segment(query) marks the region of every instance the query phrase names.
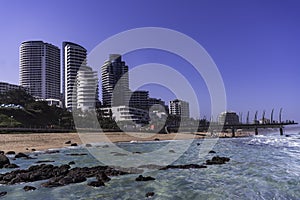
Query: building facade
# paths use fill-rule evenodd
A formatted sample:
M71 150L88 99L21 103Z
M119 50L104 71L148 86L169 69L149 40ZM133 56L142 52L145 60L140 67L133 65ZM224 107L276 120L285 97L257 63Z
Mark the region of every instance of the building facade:
M97 101L98 97L98 81L97 72L92 70L92 68L87 66L81 66L81 67L77 74L77 100L76 98L77 104L77 109L81 109L83 111L92 110L90 109L95 109L95 105Z
M149 92L147 91L141 91L137 90L137 91L132 92L130 97L129 106L129 107L140 108L138 109L148 110L149 108Z
M112 54L109 56L109 60L105 61L104 65L101 67L102 91L102 102L103 106L108 107L124 105L128 105L130 96L129 83L128 71L128 67L122 59L121 55L117 54Z
M29 89L29 93L33 96L38 98L47 99L51 98L54 99L60 99L60 86L61 84L60 79L61 75L60 70L60 49L52 44L46 43L42 41L26 41L21 44L20 49L20 85Z
M189 103L185 101L177 99L176 99L172 101L170 101L169 108L169 113L172 115L181 116L183 118L189 118L190 114L189 109Z
M0 94L6 93L7 92L11 90L23 90L27 92L28 94L29 92L29 88L24 87L17 85L4 82L0 82Z
M226 111L228 112L222 112L218 117L218 123L221 124L228 125L232 125L239 124L239 116L234 112L230 112Z
M87 60L86 62L87 56L87 50L83 47L77 44L70 42L63 42L62 46L63 62L63 96L64 104L67 109L72 110L73 108L77 108L76 84L77 73L81 66L86 66ZM74 90L74 95L73 93Z

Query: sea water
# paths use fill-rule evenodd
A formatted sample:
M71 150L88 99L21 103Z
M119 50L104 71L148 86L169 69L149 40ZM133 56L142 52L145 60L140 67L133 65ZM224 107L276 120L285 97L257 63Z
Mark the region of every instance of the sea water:
M0 192L5 191L9 192L1 199L40 199L44 200L59 199L111 199L115 200L132 199L146 199L145 195L148 191L156 193L151 199L168 199L172 200L181 199L293 199L300 199L300 129L295 128L285 132L285 136L280 136L278 130L256 136L244 138L229 138L219 139L212 148L216 153L214 154L208 154L204 157L198 155L201 148L201 140L187 141L175 141L177 146L183 145L184 143L189 142L189 148L172 164L204 164L205 160L217 155L229 157L231 160L227 163L223 165L211 165L204 169L179 169L157 170L146 170L142 175L154 177L157 180L146 182L136 182L135 179L139 174L133 174L115 177L103 187L96 188L87 186L87 182L96 179L91 177L86 182L54 188L45 188L41 187L42 181L12 185L0 185ZM50 160L55 162L46 164L60 165L68 163L73 160L76 164L71 167L90 167L102 164L98 160L94 158L86 148L82 147L74 147L68 148L60 149L60 153L49 154L39 153L32 153L31 156L36 159L29 160L19 159L10 161L17 164L23 169L35 164L39 160ZM118 147L122 148L128 151L150 152L172 141L157 141L159 142L129 143L118 143ZM37 190L25 192L22 188L26 185L36 186ZM100 151L104 149L102 144L93 145ZM67 155L71 153L87 154L88 155L75 156ZM11 170L1 168L0 173L4 173ZM115 156L116 159L126 159L126 155L119 157ZM110 151L108 146L105 151ZM165 154L171 154L169 151Z

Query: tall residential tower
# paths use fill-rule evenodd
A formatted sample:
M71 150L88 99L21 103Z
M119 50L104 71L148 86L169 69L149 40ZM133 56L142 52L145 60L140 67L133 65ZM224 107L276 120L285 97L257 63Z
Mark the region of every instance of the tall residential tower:
M73 108L77 108L77 98L75 93L73 96L73 91L76 91L76 83L77 73L81 66L86 66L87 52L87 50L81 46L77 44L70 42L63 42L62 47L63 47L62 52L63 50L63 94L64 104L66 108L70 110Z
M21 44L20 49L20 85L24 87L29 88L29 93L34 96L38 98L45 99L60 99L60 49L52 44L46 43L42 41L26 41Z

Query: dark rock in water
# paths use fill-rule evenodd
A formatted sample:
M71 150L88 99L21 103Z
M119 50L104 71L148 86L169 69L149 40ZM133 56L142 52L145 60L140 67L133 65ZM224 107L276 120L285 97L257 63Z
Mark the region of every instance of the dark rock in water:
M207 160L206 163L208 165L215 165L224 164L229 161L230 161L230 158L224 157L215 156L215 158L214 156L211 160Z
M24 191L31 191L36 190L36 188L32 186L25 186L23 187Z
M2 197L6 195L7 193L5 190L4 192L0 192L0 197Z
M142 154L142 152L137 151L135 152L131 152L134 154Z
M5 152L4 151L0 151L0 155L3 155Z
M210 153L216 153L216 152L212 150L210 151L208 152Z
M83 156L88 154L85 153L73 153L69 154L65 154L68 156Z
M54 162L56 161L50 160L41 160L36 162L37 163L47 163Z
M36 149L34 148L32 148L31 151L36 151Z
M150 198L148 197L152 197L156 194L153 192L147 192L145 196L145 197Z
M160 141L160 139L159 138L155 138L154 141Z
M92 147L92 145L91 144L87 144L84 146L88 147Z
M105 186L104 182L100 181L93 181L91 182L90 182L86 185L90 186L97 187Z
M103 145L102 148L109 148L109 145Z
M173 150L169 150L170 153L175 153L175 151Z
M9 151L5 153L7 154L5 155L12 155L16 154L15 151Z
M76 143L72 143L71 146L78 146L78 144Z
M150 176L146 177L145 177L141 175L138 175L140 176L135 179L137 181L151 181L156 179Z
M67 164L71 165L74 165L75 163L76 162L72 161Z
M15 155L15 158L29 158L29 156L23 153L19 153Z
M64 143L66 144L71 144L71 141L67 141L67 142Z
M60 151L58 150L48 150L44 152L46 153L44 154L53 154L60 153Z
M3 168L4 165L9 164L10 164L10 163L9 159L5 156L6 155L0 154L0 168Z
M285 135L285 137L292 137L289 135Z
M193 168L194 169L207 168L207 166L195 164L189 164L185 165L168 165L164 167L163 166L160 170L175 169L189 169Z
M200 146L200 143L197 143L197 146Z
M100 174L96 176L96 179L99 181L105 182L109 182L111 179L103 172L100 173Z
M2 167L7 168L11 168L9 169L15 168L19 168L19 166L15 164L11 163L13 164L7 164Z

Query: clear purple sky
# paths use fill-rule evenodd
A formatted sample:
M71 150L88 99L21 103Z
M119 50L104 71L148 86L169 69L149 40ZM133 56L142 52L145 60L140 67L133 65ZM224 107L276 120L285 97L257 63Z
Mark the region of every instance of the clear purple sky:
M277 118L280 107L284 109L283 118L300 121L300 33L300 2L296 0L259 0L237 1L195 0L191 1L157 0L146 1L136 0L105 1L59 0L44 1L32 0L21 1L11 0L1 0L0 5L0 24L1 28L0 47L0 81L18 84L19 74L19 47L22 42L28 40L42 40L61 47L62 41L71 41L82 45L89 51L105 39L122 31L134 28L150 26L170 28L181 32L191 37L200 43L207 51L216 63L223 78L227 95L228 109L233 111L245 113L250 109L252 118L256 110L266 111L268 117L273 107ZM130 67L149 62L163 63L173 67L188 77L196 91L201 105L201 116L209 114L209 95L201 77L193 76L193 71L189 64L171 55L160 52L133 52L124 57ZM161 87L154 87L146 86L152 96L162 98L167 101L174 97L166 90L161 90Z

